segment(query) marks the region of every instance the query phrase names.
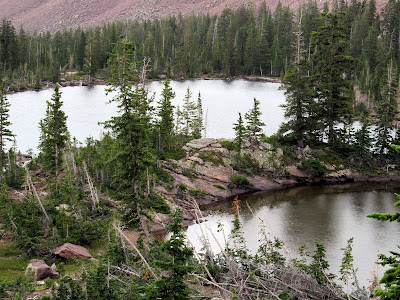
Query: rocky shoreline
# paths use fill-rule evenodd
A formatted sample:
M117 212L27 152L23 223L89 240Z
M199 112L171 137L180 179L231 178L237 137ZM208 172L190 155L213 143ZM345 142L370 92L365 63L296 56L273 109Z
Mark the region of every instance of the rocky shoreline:
M189 142L183 147L187 154L184 158L177 161L171 160L163 162L163 168L175 179L171 185L161 185L156 187L157 191L166 196L167 200L172 207L178 206L182 209L186 227L197 220L206 206L215 203L228 200L240 195L263 191L272 191L313 184L325 184L329 185L349 183L381 183L400 182L400 174L390 173L380 175L362 174L346 169L339 169L328 165L329 172L321 177L311 176L298 169L296 165L284 166L281 161L283 154L282 149L273 147L269 144L262 143L256 147L246 144L242 152L243 155L251 155L258 166L257 175L248 175L237 172L233 167L236 152L223 147L223 143L230 140L222 139L203 138ZM150 224L153 232L158 233L164 231L164 225L169 223L168 216L157 215ZM231 178L233 174L239 174L246 177L249 181L249 185L232 186ZM312 151L306 148L304 156L308 156L307 151Z

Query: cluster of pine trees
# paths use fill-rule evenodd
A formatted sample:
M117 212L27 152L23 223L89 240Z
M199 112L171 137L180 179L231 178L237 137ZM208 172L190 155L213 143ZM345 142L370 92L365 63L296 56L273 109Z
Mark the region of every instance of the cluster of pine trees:
M94 28L65 30L54 33L38 33L28 34L21 28L18 32L9 21L3 20L0 30L0 57L2 75L9 78L9 86L17 79L31 86L40 86L41 80L58 81L65 71L78 70L92 78L95 75L108 77L110 73L108 61L113 45L122 36L133 43L135 60L143 62L149 67L148 75L152 78L164 73L171 78L175 76L197 76L204 74L227 76L248 75L281 76L287 72L291 64L295 61L296 35L298 19L302 19L302 37L301 52L310 58L316 50L312 42L312 33L325 22L320 17L320 8L315 0L310 0L295 11L279 4L273 10L264 4L259 7L245 6L235 10L227 8L219 16L201 15L185 17L180 16L159 20L117 22ZM390 65L393 81L398 77L399 49L400 2L396 0L389 0L382 14L378 16L375 0L367 1L341 1L334 1L331 8L326 5L322 8L324 12L336 13L340 11L346 12L343 20L344 38L349 44L349 54L358 61L352 80L361 92L368 95L369 105L382 99L385 92L384 86L387 81L388 65Z

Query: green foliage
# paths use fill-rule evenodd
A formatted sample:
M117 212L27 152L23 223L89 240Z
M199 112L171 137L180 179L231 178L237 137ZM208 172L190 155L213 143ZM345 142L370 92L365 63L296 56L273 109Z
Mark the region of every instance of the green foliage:
M212 185L217 188L222 190L226 190L226 188L224 186L217 184Z
M195 198L202 198L207 195L207 192L201 189L189 189L189 194Z
M175 178L169 173L163 169L161 168L156 168L155 170L155 174L159 180L163 182L168 184L169 183L173 183L175 180Z
M6 157L5 156L6 151L5 150L5 145L6 141L10 141L13 135L9 128L11 124L9 120L9 109L10 105L6 97L4 89L4 84L2 80L0 80L0 178L1 180L3 169L5 164L4 162Z
M242 175L236 174L232 174L230 180L229 186L230 188L234 188L244 186L250 186L252 185L246 177Z
M234 141L224 140L225 141L220 141L221 146L231 151L233 151L237 149L236 143Z
M187 277L187 274L194 269L194 267L191 261L194 252L185 244L184 228L182 225L182 218L180 210L177 210L172 213L172 223L167 226L167 231L172 234L171 238L161 243L161 250L166 255L166 259L162 260L158 260L154 263L163 270L170 272L170 276L163 276L155 282L154 289L149 292L146 296L149 299L154 299L158 298L167 299L187 299L191 291L184 281Z
M5 183L10 187L16 188L20 188L25 181L25 170L18 164L17 159L17 155L21 156L19 155L21 154L15 154L13 150L11 148L7 154L7 164L5 170L6 168L4 175Z
M259 107L260 103L256 98L254 98L253 107L245 114L245 118L247 121L246 132L245 130L247 140L252 144L259 144L261 140L265 135L264 135L262 127L266 126L261 120L262 113ZM242 125L240 124L241 116L239 114L239 120L235 128L237 138L236 142L239 146L238 139L241 130L239 129Z
M53 95L50 101L47 102L46 116L39 122L41 133L39 147L41 151L40 156L42 162L45 169L56 172L62 167L62 152L68 139L67 134L67 127L66 123L67 117L61 109L63 104L61 100L61 94L57 84Z
M300 166L298 166L299 169L310 175L320 177L327 173L327 169L319 160L315 159L308 159L302 161Z
M223 158L222 153L218 151L208 150L204 151L200 151L198 157L200 158L204 161L209 162L214 166L218 167L219 165L225 166L225 164Z

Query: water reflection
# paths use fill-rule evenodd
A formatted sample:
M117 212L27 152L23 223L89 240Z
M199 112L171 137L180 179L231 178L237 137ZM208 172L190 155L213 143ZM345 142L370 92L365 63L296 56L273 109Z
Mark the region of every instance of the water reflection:
M334 272L338 273L343 253L340 249L345 247L348 239L354 236L354 246L353 251L356 266L359 270L359 278L366 285L374 266L378 253L389 253L388 251L397 249L398 240L393 240L393 236L400 236L400 226L396 223L382 222L365 217L370 213L379 212L395 212L396 210L393 205L396 199L393 193L400 190L399 185L358 185L354 185L301 187L284 191L264 193L259 193L242 197L241 208L241 218L247 244L252 251L256 251L261 237L257 234L260 228L260 220L263 220L272 236L276 236L283 240L291 257L298 257L298 247L304 244L312 251L315 241L322 242L327 250L327 256ZM212 212L205 225L215 229L218 220L228 225L225 231L229 231L231 227L229 223L232 219L230 212L230 203L226 202L209 208ZM188 233L189 238L193 241L198 233L198 224L189 228Z

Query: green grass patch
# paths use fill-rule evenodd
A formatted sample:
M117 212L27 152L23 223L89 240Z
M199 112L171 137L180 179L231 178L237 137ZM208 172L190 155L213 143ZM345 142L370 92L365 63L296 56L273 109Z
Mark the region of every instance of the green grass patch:
M17 278L24 275L27 265L29 264L30 258L24 257L21 258L1 259L0 260L0 282L5 282L3 283L9 284L13 283Z
M222 190L226 190L226 188L224 186L217 184L212 185L217 188Z

